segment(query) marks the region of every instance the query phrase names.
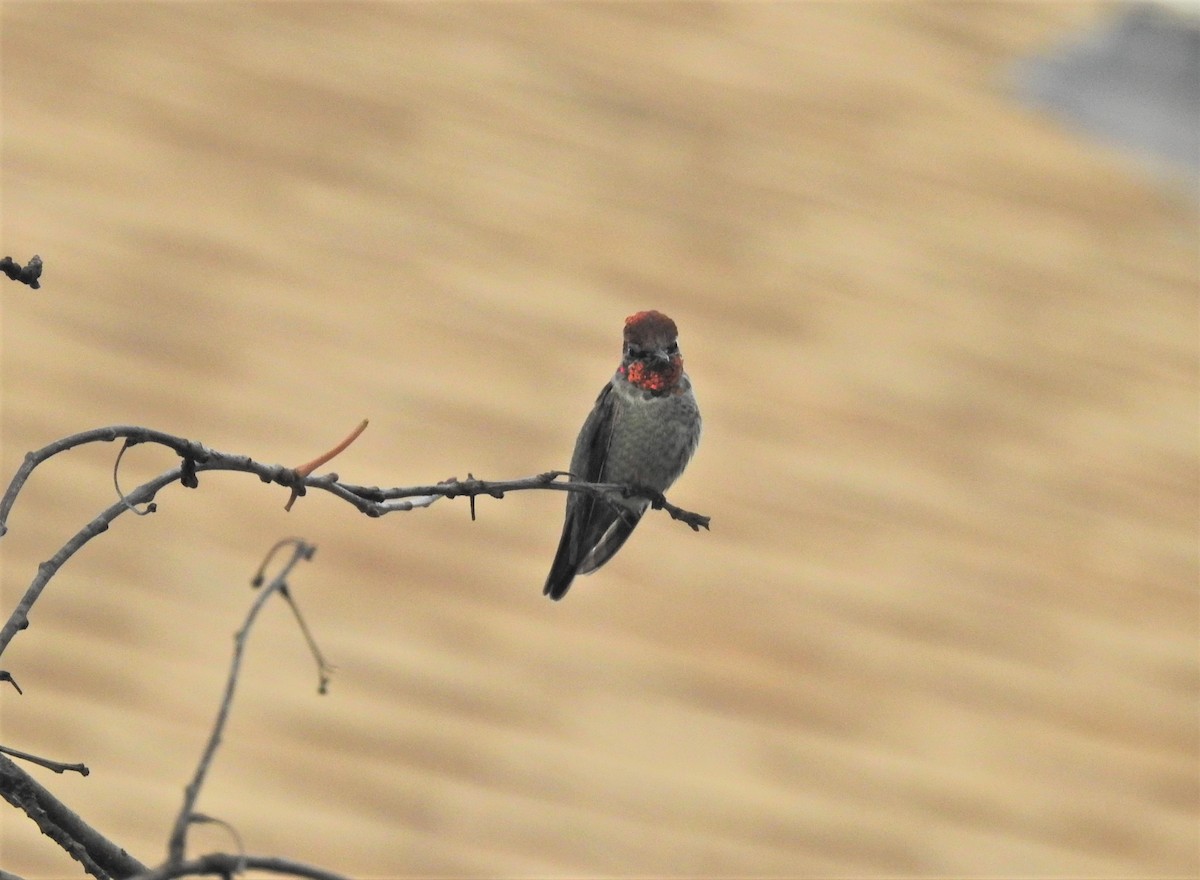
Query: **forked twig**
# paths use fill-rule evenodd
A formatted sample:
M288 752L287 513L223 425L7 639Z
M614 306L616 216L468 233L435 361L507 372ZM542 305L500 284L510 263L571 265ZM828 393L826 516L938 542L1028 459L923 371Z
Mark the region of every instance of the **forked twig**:
M275 593L285 589L288 575L299 562L311 559L316 547L297 539L292 541L293 552L291 557L268 583L252 604L244 623L235 636L233 656L222 699L207 743L198 763L191 782L186 786L183 804L177 817L168 842L167 867L184 864L187 831L195 816L194 808L221 741L228 719L237 685L243 656L251 629L267 600Z
M308 626L298 605L294 600L286 584L279 588L280 595L285 599L293 613L317 665L318 673L318 692L322 695L326 693L330 676L335 667L326 660ZM286 538L279 541L269 550L259 568L251 580L252 587L258 588L264 583L266 569L276 555L283 547L300 543L302 539L294 538Z

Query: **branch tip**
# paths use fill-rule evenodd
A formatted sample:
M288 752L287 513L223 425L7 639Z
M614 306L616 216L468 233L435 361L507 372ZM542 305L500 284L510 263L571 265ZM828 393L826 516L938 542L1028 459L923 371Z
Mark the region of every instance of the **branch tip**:
M35 254L30 259L24 268L7 256L0 259L0 270L11 279L28 285L33 289L39 289L41 285L39 280L43 267L41 257Z
M69 771L77 772L86 777L90 774L89 768L81 763L66 763L52 760L4 746L0 746L0 753L36 764L59 774Z

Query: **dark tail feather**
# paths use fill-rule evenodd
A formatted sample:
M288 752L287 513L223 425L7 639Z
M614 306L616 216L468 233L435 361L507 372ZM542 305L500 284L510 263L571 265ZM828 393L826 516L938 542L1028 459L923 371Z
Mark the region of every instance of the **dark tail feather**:
M632 509L611 504L599 505L591 499L581 500L575 504L569 504L560 543L544 588L544 594L555 600L561 599L567 592L576 574L589 574L604 565L623 545L638 523L647 505Z
M574 541L574 532L578 522L568 515L556 554L546 581L543 593L556 601L561 599L567 592L577 572L578 561L571 558Z

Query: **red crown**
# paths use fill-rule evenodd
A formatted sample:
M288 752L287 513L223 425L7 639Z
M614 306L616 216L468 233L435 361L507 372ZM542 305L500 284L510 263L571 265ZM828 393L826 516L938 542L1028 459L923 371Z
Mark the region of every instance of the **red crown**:
M676 325L672 319L659 311L649 310L635 313L626 319L624 333L625 340L646 347L664 346L675 340L678 334Z

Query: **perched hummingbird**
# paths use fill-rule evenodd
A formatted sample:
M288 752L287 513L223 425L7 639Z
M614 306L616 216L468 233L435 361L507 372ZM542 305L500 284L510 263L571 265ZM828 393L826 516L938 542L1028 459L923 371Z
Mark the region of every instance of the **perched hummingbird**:
M641 311L625 319L623 358L612 379L601 391L577 438L570 467L572 481L613 483L665 492L683 471L698 445L702 422L677 342L677 326L668 316L656 311ZM600 497L568 491L563 533L543 591L555 601L565 596L575 575L592 573L613 557L630 535L650 503L646 498Z

